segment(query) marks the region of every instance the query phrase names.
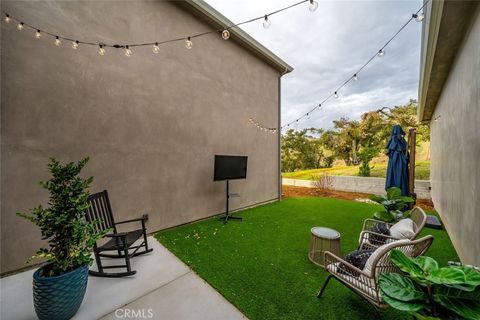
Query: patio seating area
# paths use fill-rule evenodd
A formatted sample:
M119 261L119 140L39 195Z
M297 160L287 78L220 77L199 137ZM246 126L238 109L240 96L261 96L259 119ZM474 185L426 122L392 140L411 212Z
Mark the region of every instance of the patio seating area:
M340 231L342 256L358 248L363 221L379 209L377 205L329 198L292 198L235 213L243 218L242 222L232 221L225 226L216 218L186 225L160 232L156 235L157 239L224 296L250 319L371 319L377 316L375 308L350 290L336 281L330 283L320 300L316 295L329 274L309 260L308 255L311 228L318 225ZM438 261L441 266L445 266L449 260L457 261L458 257L446 231L423 228L416 239L433 234L434 240L426 254ZM386 319L411 319L409 315L390 308L379 311Z
M141 319L180 320L365 320L480 320L480 171L477 164L480 157L480 0L352 1L293 0L245 1L208 0L122 1L39 0L35 1L3 1L0 6L1 57L0 248L0 320Z

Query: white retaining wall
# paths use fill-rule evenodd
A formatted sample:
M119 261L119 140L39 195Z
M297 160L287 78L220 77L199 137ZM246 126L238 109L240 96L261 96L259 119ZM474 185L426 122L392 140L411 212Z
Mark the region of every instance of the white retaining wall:
M332 180L332 185L330 189L339 191L356 192L372 194L385 194L385 179L383 178L364 177L354 176L331 176ZM415 191L418 199L431 199L430 192L430 181L426 180L415 180ZM314 188L314 182L310 180L305 180L282 178L282 184L285 185L307 187Z

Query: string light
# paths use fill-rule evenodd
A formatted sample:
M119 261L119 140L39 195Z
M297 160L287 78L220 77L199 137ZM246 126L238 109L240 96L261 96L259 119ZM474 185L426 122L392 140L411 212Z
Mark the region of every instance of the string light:
M307 120L308 119L310 119L310 114L308 112L306 115Z
M190 49L194 46L191 40L195 37L200 37L215 33L221 33L223 38L226 40L230 38L230 29L259 20L267 20L265 24L268 27L272 23L268 19L269 16L276 14L308 2L315 4L314 0L300 0L300 1L255 18L246 20L233 25L226 25L219 29L213 30L192 35L185 42L186 47ZM62 36L57 36L54 34L43 30L43 33L56 39L70 41L74 49L78 49L79 44L93 46L98 46L98 42L81 41ZM180 41L186 38L182 38L175 38L167 40L161 42L157 42L137 43L128 44L128 46L133 47L160 45ZM17 29L21 31L25 27L35 30L38 29L34 26L29 24L25 24L21 21L12 17L3 10L0 10L5 16L5 20L8 24L12 19L18 21ZM103 44L103 47L110 47L118 49L124 49L127 45L127 44ZM152 50L156 50L154 47Z
M132 56L133 53L131 49L130 50L128 45L126 45L125 48L125 56L129 57Z
M424 13L422 12L423 13L418 13L412 14L412 18L413 18L418 22L422 22L424 19Z
M102 44L99 44L99 52L98 50L99 55L104 56L106 52L106 50L104 49Z
M265 15L264 17L263 26L266 30L267 29L271 26L271 22L268 18L268 15Z
M417 20L420 19L420 21L424 19L424 15L422 11L428 4L431 0L426 0L417 12L413 14L411 18L405 22L395 34L389 38L389 40L383 45L379 51L375 52L376 53L362 65L353 76L351 76L338 87L333 94L328 95L319 105L314 107L309 111L300 117L287 123L279 128L282 129L286 127L290 127L290 124L297 123L297 121L306 117L308 120L308 116L315 110L321 108L322 104L328 101L331 97L338 98L338 91L349 83L353 79L354 81L358 81L358 74L365 68L377 57L382 57L386 54L384 48L386 48L413 19Z
M160 48L158 44L158 42L156 42L153 47L152 49L153 53L158 54L160 52Z
M260 130L264 132L267 132L275 134L277 131L277 129L275 128L269 128L262 125L256 121L252 118L249 118L249 122L251 123Z
M41 37L41 31L39 30L37 30L35 34L35 37L38 39L42 38Z
M289 9L302 4L302 3L309 2L309 11L315 11L318 7L318 2L314 0L301 0L301 1L256 18L250 19L236 24L224 26L220 29L199 33L187 38L185 45L187 49L191 49L193 44L190 38L204 36L213 33L222 32L222 37L224 37L224 31L227 31L232 28L262 19L264 28L270 27L271 22L268 18L270 16ZM419 12L430 2L430 0L426 0L422 7L417 12L413 14L411 18L387 41L385 45L356 72L353 77L348 78L344 83L337 88L336 92L348 83L352 79L356 81L358 80L358 75L377 55L381 57L385 55L384 48L414 19L419 22L424 20L424 13ZM87 45L98 46L99 43L75 40L69 38L55 35L44 30L45 34L55 37L55 45L60 45L60 39L64 40L71 41L73 49L78 49L80 43ZM104 47L121 48L125 48L125 54L129 57L132 53L127 44L103 44L101 50ZM18 19L11 18L5 11L1 10L5 15L5 22L7 23L11 21L11 19L18 21L17 28L20 32L24 27L24 23ZM291 124L305 117L309 117L311 112L322 106L322 104L320 104L301 117L287 124L287 128ZM153 43L144 43L130 44L130 46L148 46L157 45L157 42ZM170 43L180 41L186 38L176 38L163 41L160 44ZM329 95L322 103L326 102L333 95ZM26 24L27 27L36 30L34 26ZM273 130L276 132L277 128L266 128Z
M193 42L192 42L190 37L189 36L185 42L185 47L190 50L190 48L191 50L193 46Z
M226 29L222 31L222 37L224 40L228 40L230 37L230 32Z

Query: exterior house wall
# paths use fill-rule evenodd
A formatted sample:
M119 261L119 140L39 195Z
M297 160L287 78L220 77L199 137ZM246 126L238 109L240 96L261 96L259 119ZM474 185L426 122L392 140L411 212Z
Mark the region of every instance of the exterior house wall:
M471 25L466 34L444 86L431 121L431 193L433 201L443 221L462 262L480 266L480 171L478 162L480 157L480 138L479 134L480 120L480 6L478 6Z
M279 71L234 42L225 40L215 34L193 39L193 49L187 50L182 41L161 46L160 54L153 54L150 47L133 48L133 57L126 58L122 50L107 48L106 56L99 56L97 47L81 46L75 51L65 40L59 48L53 44L53 38L45 36L37 40L31 30L17 31L15 23L2 23L1 46L1 273L12 271L25 265L25 260L41 246L39 231L33 224L16 216L17 211L25 212L39 204L46 204L49 195L37 183L49 177L46 165L50 156L65 161L76 161L86 156L91 159L83 174L95 176L91 192L107 189L116 219L121 220L149 213L148 231L151 232L222 213L225 205L225 182L213 182L213 162L215 154L249 155L247 180L237 180L230 183L230 190L242 196L231 200L232 209L249 206L279 198L279 152L278 135L262 132L247 122L252 117L272 128L279 124ZM212 30L209 25L173 3L158 1L122 1L113 3L106 1L11 2L2 1L2 9L32 24L49 31L87 41L122 42L146 42L171 38Z

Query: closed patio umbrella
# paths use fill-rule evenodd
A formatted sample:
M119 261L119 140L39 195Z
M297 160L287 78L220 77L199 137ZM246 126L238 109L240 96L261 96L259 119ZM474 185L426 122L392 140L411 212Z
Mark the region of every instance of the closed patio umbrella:
M408 168L407 143L405 139L404 140L405 133L399 125L394 125L392 132L386 147L389 159L388 163L385 188L386 190L391 187L400 187L403 196L409 196L408 178Z

